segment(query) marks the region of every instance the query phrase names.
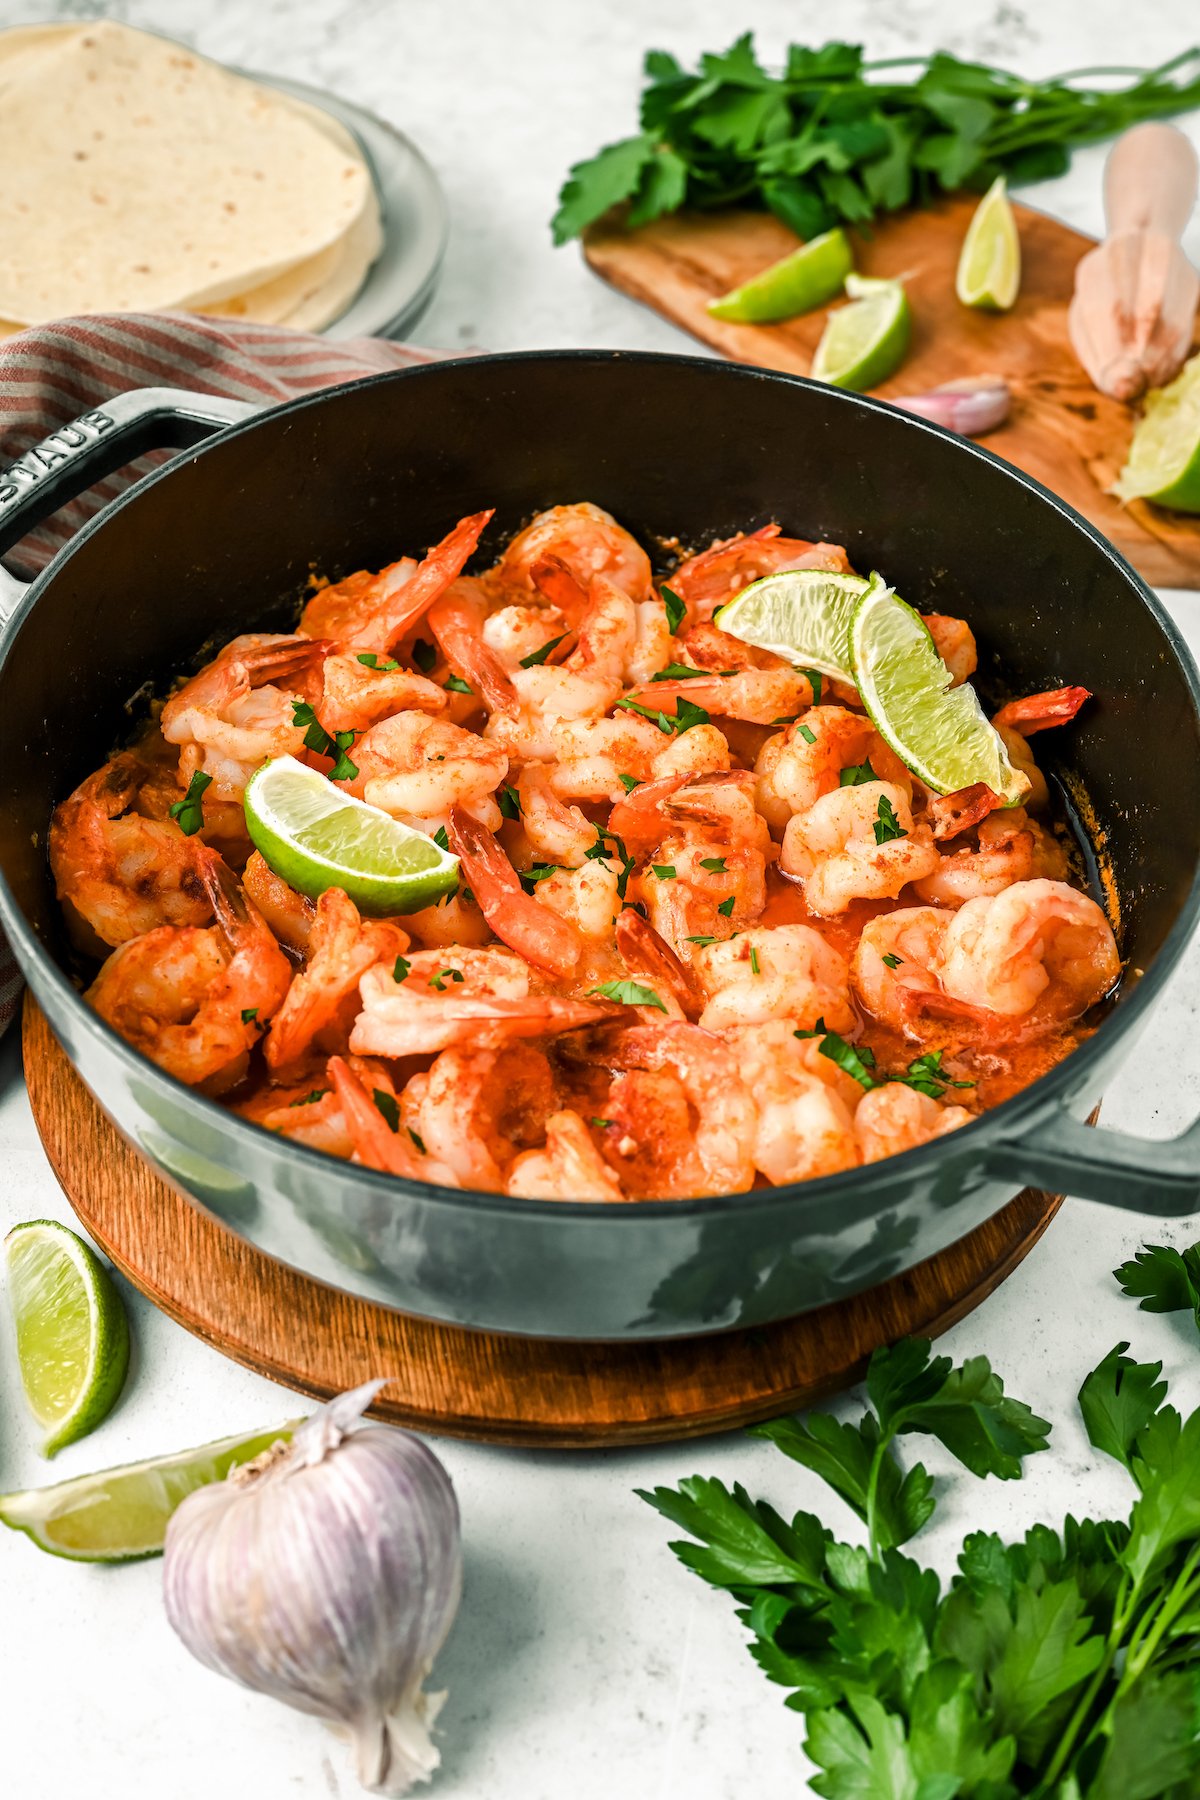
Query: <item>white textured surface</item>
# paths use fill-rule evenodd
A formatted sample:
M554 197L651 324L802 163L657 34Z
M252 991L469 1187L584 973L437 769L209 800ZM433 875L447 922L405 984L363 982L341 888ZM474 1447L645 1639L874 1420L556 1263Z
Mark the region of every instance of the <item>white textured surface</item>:
M426 343L500 348L574 344L681 348L672 330L588 277L574 249L552 253L546 223L566 164L630 128L641 50L658 43L688 57L753 25L766 51L834 29L887 56L936 45L1046 73L1091 62L1164 60L1196 36L1192 0L1133 9L1124 1L846 0L836 11L769 0L735 8L715 0L439 0L137 0L134 4L38 6L0 0L0 24L102 13L179 35L218 57L337 88L412 132L444 176L454 229L443 287L420 331ZM728 1605L687 1576L665 1550L666 1528L630 1491L698 1470L742 1481L787 1511L811 1506L847 1532L854 1522L818 1483L763 1444L732 1437L638 1454L526 1454L449 1444L440 1449L459 1489L467 1536L467 1597L436 1677L451 1693L442 1718L443 1767L433 1791L445 1800L740 1800L791 1800L802 1785L801 1726L745 1656ZM315 1724L207 1674L176 1643L159 1608L157 1563L104 1571L43 1559L21 1538L0 1541L0 1789L15 1800L125 1800L131 1793L181 1800L349 1796L357 1791L339 1746ZM1008 1533L1067 1511L1125 1505L1121 1479L1093 1457L1075 1424L1072 1397L1083 1375L1118 1337L1132 1336L1137 1353L1163 1357L1187 1407L1200 1401L1200 1354L1190 1327L1137 1315L1107 1274L1145 1235L1137 1218L1076 1202L1002 1291L944 1342L957 1355L986 1351L1018 1393L1056 1423L1054 1453L1033 1460L1023 1483L981 1487L965 1475L942 1484L942 1518L924 1546L947 1567L957 1538L981 1521ZM227 1363L129 1294L137 1347L127 1393L109 1424L54 1464L57 1478L290 1416L293 1397ZM1111 1087L1105 1121L1153 1136L1175 1132L1200 1109L1196 1040L1200 958L1194 951L1133 1065ZM0 1048L0 1226L39 1215L71 1217L35 1139L12 1038ZM46 1480L19 1397L7 1321L0 1329L0 1491ZM1099 229L1098 150L1031 197L1085 229ZM1200 600L1177 593L1166 601L1200 651ZM1147 1227L1150 1237L1186 1242L1189 1229Z

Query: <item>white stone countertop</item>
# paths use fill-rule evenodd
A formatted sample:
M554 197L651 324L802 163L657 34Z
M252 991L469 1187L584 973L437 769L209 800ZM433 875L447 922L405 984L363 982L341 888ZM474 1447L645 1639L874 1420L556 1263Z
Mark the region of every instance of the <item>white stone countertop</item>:
M1100 62L1160 62L1199 36L1192 0L1131 9L1127 0L845 0L837 10L765 0L737 7L710 0L262 0L136 0L106 5L0 0L0 26L37 18L105 15L177 35L216 57L334 88L406 129L426 150L446 183L453 233L440 291L418 334L429 345L694 347L669 327L591 278L574 248L553 252L546 224L566 165L631 128L642 50L659 44L689 58L753 26L766 53L834 31L884 57L938 46L1043 74ZM438 1443L460 1496L466 1537L466 1596L433 1684L450 1689L439 1732L444 1762L431 1793L447 1800L745 1800L791 1800L805 1782L801 1723L748 1659L729 1604L687 1575L664 1548L670 1530L631 1491L698 1471L742 1482L787 1512L808 1507L848 1534L856 1522L820 1484L764 1443L733 1435L637 1453L527 1453ZM214 1677L192 1661L165 1624L157 1561L107 1570L42 1558L22 1537L0 1536L0 1792L14 1800L214 1800L325 1800L358 1792L341 1747L316 1723ZM1137 1314L1108 1275L1143 1239L1187 1243L1193 1228L1145 1226L1134 1216L1072 1201L1005 1287L942 1342L954 1354L988 1353L1013 1390L1055 1423L1054 1450L1032 1460L1022 1482L981 1486L964 1474L941 1481L939 1517L921 1544L946 1573L964 1531L983 1524L1010 1535L1069 1510L1128 1506L1123 1476L1089 1451L1072 1400L1083 1376L1120 1337L1144 1357L1161 1357L1187 1411L1200 1401L1200 1346L1189 1323ZM45 1465L20 1399L9 1325L0 1326L0 1491L68 1476L290 1417L294 1396L222 1359L126 1289L137 1345L125 1396L103 1429ZM1173 1134L1200 1111L1200 955L1194 948L1141 1047L1105 1099L1105 1122L1152 1137ZM0 1046L0 1230L21 1219L72 1216L41 1151L25 1098L15 1033ZM1100 230L1098 149L1029 197L1084 229ZM1200 594L1163 596L1194 649L1200 653ZM950 1462L934 1447L930 1467L947 1476ZM1189 243L1200 261L1200 220Z

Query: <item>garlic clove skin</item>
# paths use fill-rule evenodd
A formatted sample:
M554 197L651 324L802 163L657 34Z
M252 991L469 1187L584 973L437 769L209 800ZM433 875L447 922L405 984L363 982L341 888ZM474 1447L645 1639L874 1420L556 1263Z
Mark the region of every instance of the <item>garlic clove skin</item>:
M354 1744L359 1779L369 1792L398 1796L428 1778L440 1760L429 1731L444 1696L426 1695L422 1685L452 1623L460 1599L462 1566L458 1509L450 1479L436 1457L417 1439L386 1425L355 1425L383 1383L375 1382L337 1398L302 1424L289 1444L280 1443L231 1478L190 1494L170 1519L164 1551L164 1600L169 1621L188 1649L210 1669L322 1719Z
M998 374L953 380L926 393L892 399L891 404L902 410L928 419L963 436L977 437L995 429L1008 418L1011 407L1011 391L1006 380Z

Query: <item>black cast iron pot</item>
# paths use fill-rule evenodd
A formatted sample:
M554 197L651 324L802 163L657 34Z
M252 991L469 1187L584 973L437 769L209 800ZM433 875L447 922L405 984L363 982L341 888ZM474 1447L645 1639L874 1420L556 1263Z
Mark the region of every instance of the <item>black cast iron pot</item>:
M120 1130L165 1176L267 1252L326 1280L429 1318L526 1334L582 1338L665 1337L781 1318L873 1284L958 1240L1031 1183L1163 1216L1189 1213L1200 1201L1200 1125L1172 1143L1145 1143L1083 1124L1175 966L1200 908L1200 684L1185 648L1148 589L1103 539L1041 487L980 448L881 404L783 376L679 356L551 352L459 361L380 377L271 410L170 463L92 522L29 589L4 575L7 619L0 652L0 914L29 983L81 1075ZM461 514L495 505L491 548L539 508L582 498L599 503L648 543L675 535L692 545L776 518L791 533L843 543L857 568L878 568L914 603L969 618L983 645L982 686L1019 692L1082 682L1097 696L1063 743L1100 819L1119 884L1127 976L1120 999L1093 1039L1046 1078L964 1129L885 1163L787 1189L627 1207L514 1200L414 1184L330 1159L266 1132L173 1082L91 1014L72 983L44 851L50 811L129 728L123 704L148 678L164 684L206 640L288 623L312 567L335 576L436 541ZM122 398L47 442L0 481L0 553L68 495L154 445L190 446L248 409L162 390Z

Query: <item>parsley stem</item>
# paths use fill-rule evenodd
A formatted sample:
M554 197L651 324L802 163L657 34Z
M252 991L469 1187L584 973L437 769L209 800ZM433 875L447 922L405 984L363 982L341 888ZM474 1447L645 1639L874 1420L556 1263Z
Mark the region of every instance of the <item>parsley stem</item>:
M869 1539L869 1554L872 1561L879 1561L879 1548L877 1526L877 1505L878 1487L884 1461L890 1449L892 1433L884 1432L874 1450L868 1479L866 1495L866 1510Z
M1200 1562L1200 1545L1196 1545L1189 1554L1174 1584L1157 1607L1148 1609L1140 1621L1128 1644L1125 1666L1114 1696L1114 1702L1140 1677L1153 1659L1164 1634L1183 1608L1191 1603L1200 1586L1195 1579Z

